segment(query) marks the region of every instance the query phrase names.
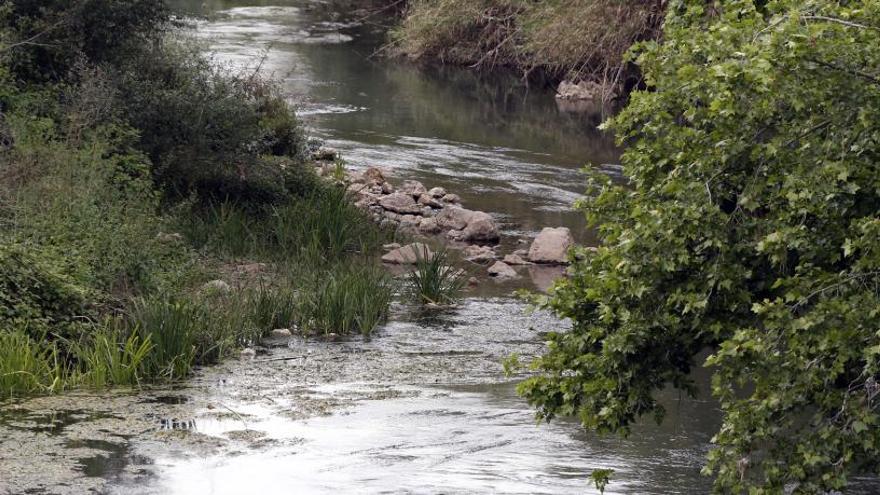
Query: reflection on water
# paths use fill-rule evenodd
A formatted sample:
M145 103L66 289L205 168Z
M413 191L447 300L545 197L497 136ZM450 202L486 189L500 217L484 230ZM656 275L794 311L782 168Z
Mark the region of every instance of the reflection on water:
M178 1L182 11L209 16L198 24L198 33L209 40L219 59L239 67L260 66L280 79L312 131L342 151L353 167L372 165L393 169L395 179L416 178L430 186L442 186L462 196L467 207L499 214L509 235L530 235L546 226L569 225L585 243L591 240L580 215L570 208L583 191L584 181L580 169L590 163L617 177L618 151L609 137L597 130L604 110L559 108L550 90L526 86L511 74L482 74L454 68L422 68L370 56L383 41L382 31L371 24L357 22L361 15L343 7L332 8L326 3L285 0L271 2L192 1Z

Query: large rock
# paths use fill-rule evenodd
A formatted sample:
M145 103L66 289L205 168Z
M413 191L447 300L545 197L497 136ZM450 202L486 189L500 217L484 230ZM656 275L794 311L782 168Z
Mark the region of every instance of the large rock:
M532 243L528 254L529 260L535 263L539 263L560 264L567 263L567 254L569 249L573 246L574 242L573 238L569 229L565 227L559 227L557 228L544 228L535 239Z
M490 247L472 245L464 248L462 252L466 260L477 263L487 263L496 259L496 254Z
M585 100L601 98L603 95L603 89L601 85L597 83L588 81L582 81L575 83L568 81L562 81L557 89L556 98L564 100Z
M501 278L515 278L519 276L514 269L502 261L498 261L488 268L489 275L494 277Z
M434 254L427 245L420 243L413 243L393 250L381 257L383 262L393 264L415 264L418 260L420 256L423 259L432 259Z
M467 242L484 243L494 243L498 241L500 237L497 227L493 218L485 212L476 211L471 214L466 227L463 231L462 240Z
M420 182L415 180L405 180L402 184L398 189L399 192L411 195L414 198L419 198L422 194L427 194L427 190L424 185Z
M415 201L411 195L400 192L395 192L379 199L379 205L388 210L402 214L420 214L421 210L419 206Z
M503 260L506 264L511 265L527 265L531 263L522 258L519 254L509 254L504 256Z
M442 198L446 196L447 192L444 188L440 187L435 187L429 190L428 191L428 195L429 195L434 198L438 199Z
M433 197L428 194L422 194L418 199L418 203L421 205L427 206L431 208L438 209L443 208L444 205L439 201Z
M439 233L442 229L438 224L436 218L431 217L427 218L423 218L419 225L419 231L424 234L435 234Z
M462 230L466 228L469 222L471 217L474 212L465 208L455 207L446 207L436 217L439 226L444 229L458 230Z
M445 203L452 204L460 204L461 200L461 199L458 195L454 194L447 194L443 196L442 196L441 200Z
M366 183L381 184L386 182L386 178L381 170L375 167L369 167L361 174L363 178Z

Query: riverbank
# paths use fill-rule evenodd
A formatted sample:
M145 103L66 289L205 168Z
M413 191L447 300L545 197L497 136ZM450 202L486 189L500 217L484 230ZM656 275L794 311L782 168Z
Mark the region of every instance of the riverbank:
M519 0L483 1L444 0L428 2L413 0L401 7L399 2L392 3L400 17L399 25L392 28L386 52L419 61L461 65L482 70L504 67L520 72L524 79L540 77L554 86L558 86L561 99L595 99L609 101L618 96L623 96L638 83L638 73L624 58L633 43L658 38L665 9L665 1L645 0L623 3L611 0L580 0L548 3L524 2Z

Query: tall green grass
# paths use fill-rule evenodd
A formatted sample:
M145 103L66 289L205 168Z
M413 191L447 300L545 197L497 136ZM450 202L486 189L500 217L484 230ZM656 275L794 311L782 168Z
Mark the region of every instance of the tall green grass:
M68 374L60 356L56 345L34 341L22 328L10 330L0 330L0 394L0 399L36 393L57 391L63 388Z
M312 273L310 278L306 281L297 298L294 319L300 331L311 334L338 334L357 333L368 334L387 318L389 308L394 292L394 288L390 276L380 267L374 265L351 262L337 265L328 270Z
M96 332L91 338L91 341L84 345L79 345L74 349L79 362L80 372L77 382L85 383L96 388L104 388L110 386L136 386L141 384L142 380L150 377L144 365L154 348L150 335L143 337L137 332L132 332L126 337L118 327L112 328L108 326Z
M407 285L410 293L418 302L441 305L454 303L460 298L467 281L467 273L453 266L449 262L448 252L444 249L440 249L431 257L425 257L420 253L416 253L417 257L416 268L407 275Z

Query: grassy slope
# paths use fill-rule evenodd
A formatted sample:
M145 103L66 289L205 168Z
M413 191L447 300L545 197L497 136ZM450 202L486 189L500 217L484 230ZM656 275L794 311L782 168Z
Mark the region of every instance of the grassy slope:
M62 2L44 10L24 1L0 8L0 267L0 398L84 385L102 387L182 378L196 365L212 363L274 328L289 327L308 333L369 332L385 318L392 293L391 283L374 259L384 237L347 200L342 189L316 179L305 159L305 140L293 114L275 87L252 74L232 74L216 68L189 42L177 40L163 30L163 15L148 1L90 0L88 10ZM88 38L90 30L66 29L66 24L107 23L108 19L132 36L107 47ZM43 32L41 45L17 45L6 40L29 39L34 31ZM219 277L230 281L230 290L204 287L205 282ZM237 276L240 267L262 266L255 276Z
M522 0L411 0L400 24L392 33L392 45L396 51L415 59L481 67L510 66L528 73L539 69L552 77L602 81L612 86L621 85L629 74L623 60L626 52L634 42L657 36L662 16L662 3L655 0L622 1L618 0L557 0L541 2Z

